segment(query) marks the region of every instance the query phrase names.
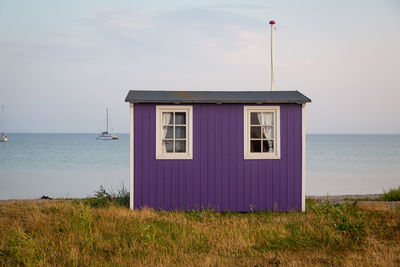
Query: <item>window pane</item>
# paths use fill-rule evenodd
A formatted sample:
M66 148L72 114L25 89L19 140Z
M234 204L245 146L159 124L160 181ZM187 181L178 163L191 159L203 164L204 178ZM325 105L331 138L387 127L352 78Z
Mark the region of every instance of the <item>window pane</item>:
M265 126L267 127L262 127L262 132L263 138L272 139L274 138L274 134L273 127L271 127Z
M251 129L251 138L261 138L261 127L257 126L252 126Z
M173 127L171 126L164 126L163 129L163 136L164 140L166 138L173 138Z
M267 141L268 143L268 152L274 152L274 142L272 141Z
M182 112L176 112L175 115L175 124L186 124L186 113Z
M267 140L263 140L263 152L269 152L268 140L267 142Z
M251 124L254 125L260 125L261 113L253 112L251 112Z
M261 140L251 140L251 152L259 152L260 154L261 150Z
M274 125L274 113L272 112L264 112L263 115L263 123L261 124L266 125Z
M186 127L184 126L176 126L175 129L175 138L186 138Z
M173 124L173 113L171 112L163 112L162 115L163 125L169 125Z
M163 152L166 153L173 153L173 141L171 140L163 140Z
M186 141L184 140L179 140L175 141L175 152L180 153L185 153L186 151Z

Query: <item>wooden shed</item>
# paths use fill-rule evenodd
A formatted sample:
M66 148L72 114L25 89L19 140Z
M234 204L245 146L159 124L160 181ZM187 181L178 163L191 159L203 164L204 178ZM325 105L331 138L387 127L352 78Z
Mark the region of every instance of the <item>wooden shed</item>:
M312 101L298 91L164 91L134 90L127 93L126 102L130 102L130 208L150 207L159 210L186 210L207 208L219 211L232 211L245 212L259 210L284 211L293 210L305 210L305 104Z

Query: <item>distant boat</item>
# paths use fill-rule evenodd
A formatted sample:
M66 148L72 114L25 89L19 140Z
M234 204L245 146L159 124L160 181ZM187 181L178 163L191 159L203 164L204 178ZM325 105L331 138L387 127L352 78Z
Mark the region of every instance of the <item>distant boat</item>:
M119 138L119 137L108 132L108 121L109 123L108 114L108 107L106 110L106 131L102 132L97 138L97 140L118 140Z
M1 125L2 133L0 135L0 142L7 142L8 140L8 138L4 130L4 126L5 122L4 117L4 105L2 105L2 116Z

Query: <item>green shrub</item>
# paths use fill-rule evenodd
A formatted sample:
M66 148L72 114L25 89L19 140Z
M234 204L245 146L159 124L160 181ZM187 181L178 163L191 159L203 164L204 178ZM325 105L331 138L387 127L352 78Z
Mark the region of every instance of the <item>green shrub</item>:
M121 206L129 208L130 198L130 194L126 189L126 187L122 184L120 188L115 192L113 191L107 192L102 185L99 188L95 193L94 197L89 197L78 202L81 202L86 205L95 208L99 208L108 207L113 204L114 205Z
M400 186L396 189L390 189L388 192L384 191L384 193L382 197L380 198L384 201L400 201Z
M117 190L117 192L113 192L113 191L109 194L111 198L111 201L117 205L120 206L129 208L130 202L130 193L124 185L122 182L120 189L119 187Z

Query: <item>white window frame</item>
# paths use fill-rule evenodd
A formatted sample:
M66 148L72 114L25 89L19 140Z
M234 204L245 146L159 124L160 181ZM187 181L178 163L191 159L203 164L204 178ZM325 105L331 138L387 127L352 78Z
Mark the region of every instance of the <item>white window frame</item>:
M280 159L280 106L244 106L244 159ZM250 122L251 124L250 116L251 112L274 112L274 123L275 121L274 130L274 152L259 152L261 153L254 152L250 152Z
M185 106L175 105L171 106L163 105L157 105L156 108L156 159L193 159L193 106ZM163 138L162 131L162 112L186 112L186 118L187 122L186 133L187 144L186 145L186 153L167 153L163 152L162 147L162 142Z

